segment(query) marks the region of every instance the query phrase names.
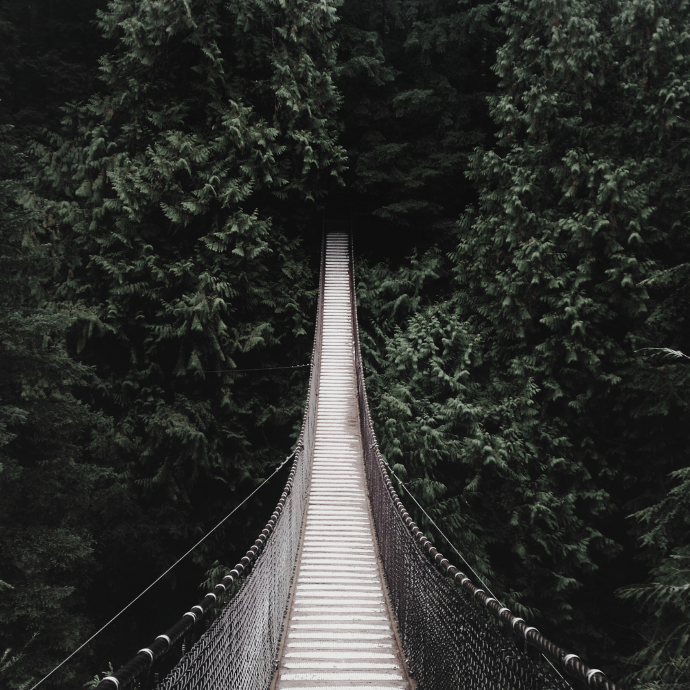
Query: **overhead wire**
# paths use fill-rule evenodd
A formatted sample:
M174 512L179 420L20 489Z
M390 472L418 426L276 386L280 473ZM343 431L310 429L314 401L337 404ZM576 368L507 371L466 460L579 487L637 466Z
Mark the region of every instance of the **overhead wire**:
M423 507L412 493L407 486L394 471L382 455L381 457L386 467L390 473L404 489L412 500L446 542L478 580L498 603L503 607L505 606L492 591L488 585L472 567L463 555L457 548ZM545 654L541 653L541 655L558 675L565 682L570 686L568 681Z
M310 368L312 364L302 364L300 365L286 366L266 367L258 368L236 369L203 370L203 373L234 373L257 372L261 372L279 370Z
M267 478L247 496L229 513L200 539L147 587L106 623L67 657L55 667L37 683L29 689L34 690L39 686L92 641L135 603L162 579L174 569L177 565L189 555L251 498L282 469L289 460L294 457L297 451L296 449L278 465L271 475Z

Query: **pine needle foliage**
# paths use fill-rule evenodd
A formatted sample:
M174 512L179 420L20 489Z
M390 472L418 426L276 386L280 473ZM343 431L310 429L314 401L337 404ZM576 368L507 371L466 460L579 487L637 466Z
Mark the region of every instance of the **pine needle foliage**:
M270 348L288 338L302 338L306 349L306 286L312 277L298 251L298 233L287 234L280 220L292 201L317 198L344 166L332 119L340 101L329 74L334 55L331 33L336 11L329 3L211 2L112 2L99 21L106 36L119 38L119 50L101 60L106 92L83 105L67 107L67 135L53 138L54 148L36 147L41 195L25 200L43 211L46 225L59 234L61 282L55 288L54 300L91 306L94 316L74 331L73 346L85 361L94 362L108 385L103 404L117 409L119 445L132 459L132 478L173 501L188 502L195 478L204 473L229 477L246 463L247 429L257 422L257 401L241 392L230 370L261 352L270 363Z
M20 150L22 143L10 126L0 126L0 225L3 229L0 239L0 593L0 686L14 690L24 688L47 673L81 642L90 625L85 596L98 565L95 540L100 520L98 503L107 491L117 495L118 480L112 469L112 455L109 448L113 435L111 420L102 413L94 412L81 398L81 390L99 385L92 369L70 358L66 345L66 333L80 317L79 309L57 308L46 303L41 289L52 277L57 264L38 218L20 208L15 201L23 185ZM68 682L76 677L72 668L61 678Z
M316 291L316 249L309 248L322 209L354 222L357 246L387 258L358 268L362 346L377 433L389 462L500 598L547 634L635 688L673 690L688 685L688 414L689 213L690 3L686 0L380 0L113 0L101 5L92 39L84 0L5 2L0 3L0 87L14 86L0 105L0 307L0 685L19 690L50 668L119 602L126 603L233 506L235 496L262 479L297 437L307 371L268 368L308 362ZM55 684L75 688L101 669L129 658L128 640L160 633L180 589L185 603L204 569L211 578L253 537L270 492L216 535L130 619L122 619L82 661L66 669ZM105 51L95 86L90 58ZM55 134L56 112L64 97L62 130Z
M627 661L633 670L626 681L643 690L677 690L690 684L690 545L687 538L690 533L690 468L686 467L671 474L672 485L666 496L658 503L637 513L633 517L646 528L641 540L648 561L655 564L650 573L650 581L645 584L627 587L619 594L629 605L646 614L637 627L645 644Z
M630 516L638 526L641 557L652 567L647 582L626 587L617 593L623 600L641 614L635 627L643 642L627 661L629 674L625 680L630 685L646 690L675 690L687 686L690 681L690 614L688 594L690 590L690 469L686 466L669 474L661 499ZM685 363L681 365L679 374L674 366L664 368L674 387L687 388L690 383L690 371ZM651 350L666 358L684 361L689 357L683 352L666 348L656 348Z
M288 452L298 432L307 380L305 369L240 375L235 370L308 363L317 282L301 237L311 229L316 201L340 182L346 156L337 141L337 114L341 99L331 75L335 65L334 28L337 2L242 0L200 2L188 0L114 0L99 15L98 27L115 48L100 61L101 89L87 101L67 104L62 130L30 149L36 185L21 198L25 208L41 218L43 232L50 235L56 275L46 287L46 300L58 310L76 315L66 328L67 351L77 366L93 368L99 383L84 383L82 393L94 410L113 418L111 445L127 496L111 496L98 552L111 586L108 602L94 595L91 610L105 621L114 601L128 602L191 543L231 509L235 490L253 486ZM199 569L246 546L264 516L260 498L247 513L208 540L194 557ZM134 623L125 619L103 639L108 658L98 658L98 667L126 661ZM136 635L145 637L170 624L171 598L153 593L161 605L137 629Z
M48 0L38 0L28 3L21 0L3 0L0 4L0 88L2 92L0 103L0 122L15 126L15 136L21 141L23 137L42 138L43 128L56 129L63 115L60 108L66 101L88 98L97 88L97 60L108 48L108 43L93 27L97 9L104 9L108 0L62 0L58 3Z
M668 490L666 476L687 467L688 396L680 366L654 360L642 348L687 349L687 193L689 156L687 122L689 64L688 4L682 1L609 2L520 0L500 4L500 24L507 34L494 62L500 88L488 98L497 134L495 147L477 150L468 160L479 201L458 219L453 290L425 294L403 279L403 270L387 274L387 292L376 286L376 267L363 274L363 302L373 304L371 338L379 338L376 355L367 355L381 441L389 460L403 464L411 484L494 588L556 639L567 623L569 643L599 664L635 647L637 638L629 631L642 613L616 602L615 589L642 580L648 572L638 556L637 538L645 532L641 510L658 503ZM375 323L380 300L394 309L414 299L423 307L391 332Z
M488 120L484 98L494 79L488 68L502 32L495 24L496 2L398 0L377 3L349 0L343 4L338 32L340 61L338 75L345 99L343 140L352 163L348 176L348 197L359 227L371 227L376 233L401 240L413 236L414 245L424 249L444 236L472 194L464 176L469 153L485 138Z

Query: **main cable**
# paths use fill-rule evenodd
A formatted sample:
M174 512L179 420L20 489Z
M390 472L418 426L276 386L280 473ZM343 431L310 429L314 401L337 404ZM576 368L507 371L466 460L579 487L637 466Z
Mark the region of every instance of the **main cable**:
M462 554L455 546L417 500L406 485L393 470L383 456L380 456L388 470L395 478L404 489L413 501L447 543L460 558L479 581L499 604L504 608L504 605L495 595L483 579L476 572ZM561 679L571 687L569 683L545 654L541 652L541 655L548 663Z
M286 370L293 369L310 368L312 364L302 364L300 365L284 366L264 367L258 368L236 369L203 370L203 373L235 373L258 372L267 372L277 370Z
M470 570L496 601L503 607L504 605L491 590L484 580L479 576L462 554L455 546L417 500L406 485L393 470L385 459L381 456L388 470L405 490L413 501L443 538Z
M110 625L172 570L214 532L263 487L268 482L273 478L296 453L296 448L274 471L271 475L267 478L227 515L208 532L184 554L154 581L88 639L30 689L34 690L58 670Z

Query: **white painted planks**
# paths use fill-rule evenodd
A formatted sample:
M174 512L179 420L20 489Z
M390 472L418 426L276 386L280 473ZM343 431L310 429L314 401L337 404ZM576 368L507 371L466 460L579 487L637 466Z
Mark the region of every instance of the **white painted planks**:
M323 339L313 469L304 535L293 600L287 623L287 632L275 688L282 690L360 690L409 690L384 595L367 501L363 468L355 380L349 275L349 240L346 234L330 233L326 239Z

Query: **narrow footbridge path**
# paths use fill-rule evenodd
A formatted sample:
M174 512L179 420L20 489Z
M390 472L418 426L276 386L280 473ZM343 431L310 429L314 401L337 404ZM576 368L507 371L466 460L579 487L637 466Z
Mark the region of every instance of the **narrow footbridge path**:
M488 589L452 565L417 526L398 497L379 449L370 417L359 344L351 239L347 233L324 233L319 298L309 387L301 434L293 455L287 484L269 522L239 563L173 626L135 654L132 659L98 683L98 690L515 690L618 690L602 673L542 635L536 627L511 612Z
M326 237L321 368L318 390L314 454L303 539L277 681L278 689L343 687L343 683L362 683L366 687L408 689L383 585L366 491L357 397L349 263L349 239L347 235L333 233Z

